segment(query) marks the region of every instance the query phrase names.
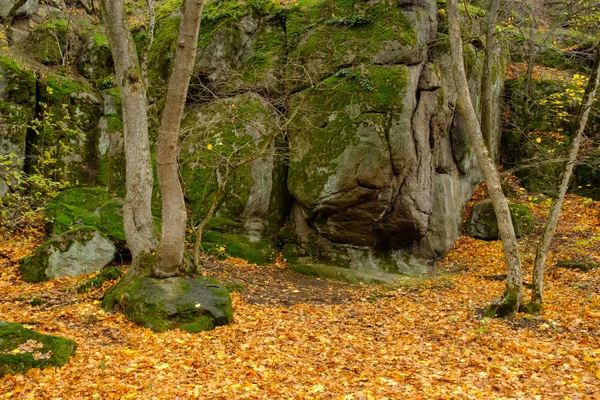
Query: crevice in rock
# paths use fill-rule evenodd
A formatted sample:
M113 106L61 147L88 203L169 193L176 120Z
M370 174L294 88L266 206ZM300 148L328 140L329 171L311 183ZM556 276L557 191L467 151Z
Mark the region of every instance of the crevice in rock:
M24 160L23 171L28 175L32 173L33 157L33 149L35 144L35 140L37 133L30 123L27 128L26 135L25 147ZM41 99L41 85L39 77L36 73L36 82L35 101L34 112L32 120L42 120Z

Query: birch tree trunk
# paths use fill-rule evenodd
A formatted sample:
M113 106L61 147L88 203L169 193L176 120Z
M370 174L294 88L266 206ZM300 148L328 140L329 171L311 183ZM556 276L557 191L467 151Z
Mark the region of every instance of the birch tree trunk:
M181 19L174 65L169 81L165 105L161 117L158 137L156 158L158 179L162 200L162 230L156 265L152 272L154 276L159 278L177 275L182 264L185 247L185 234L187 217L183 193L179 177L178 160L178 142L180 126L191 76L194 64L204 0L185 0L181 9Z
M494 138L498 132L496 125L499 122L494 120L494 108L498 106L494 101L493 96L494 72L493 68L497 55L497 45L495 27L496 27L498 10L499 10L500 0L490 0L489 8L486 11L486 56L484 62L484 73L482 85L482 109L481 126L483 135L492 159L495 163L499 157L498 148L498 144Z
M126 168L126 193L123 211L124 217L124 227L127 243L135 261L141 253L150 253L154 251L158 243L153 218L151 212L151 203L153 183L153 179L148 131L147 113L148 107L146 91L132 37L127 24L123 0L101 0L100 5L108 38L112 51L118 83L121 95L125 142Z
M507 201L502 191L499 177L495 165L490 156L474 109L470 97L464 64L459 14L457 0L448 0L447 5L451 51L453 66L454 78L458 94L457 105L465 120L466 126L474 151L483 174L496 215L507 266L507 281L505 291L501 298L493 303L486 312L486 316L512 317L518 311L522 296L522 268L518 246Z
M547 256L549 251L556 228L560 212L576 160L579 149L599 83L600 63L600 42L596 50L596 57L591 75L582 101L582 105L579 114L578 131L571 145L568 159L563 172L560 186L558 192L553 200L541 240L537 245L532 284L533 284L531 302L526 306L527 311L536 313L541 311L543 300L543 293L544 273Z

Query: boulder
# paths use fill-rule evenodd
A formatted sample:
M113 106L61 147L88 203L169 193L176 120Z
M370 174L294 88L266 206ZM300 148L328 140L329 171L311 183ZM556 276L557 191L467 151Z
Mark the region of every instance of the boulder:
M282 139L281 135L282 123L278 110L261 96L248 93L187 108L181 129L185 132L181 145L180 160L182 178L185 183L187 202L192 212L192 220L195 225L205 217L213 201L215 193L223 180L228 179L214 218L205 230L207 239L219 247L226 246L234 256L240 256L244 253L262 253L266 248L262 240L274 236L283 224L286 217L285 165L282 157L278 154ZM278 253L270 244L267 258L261 256L252 260L261 263L270 261L272 253ZM209 234L211 230L220 234ZM261 153L265 145L266 151ZM241 164L236 168L231 166Z
M33 118L35 106L36 80L34 73L20 67L18 63L5 57L0 56L0 157L2 161L2 167L0 167L0 175L11 182L10 175L22 170L25 157L26 139L28 123ZM9 189L4 179L0 179L0 196L4 195Z
M44 122L34 127L36 131L32 145L31 164L33 169L43 175L61 181L67 181L73 184L95 183L97 175L97 157L96 153L99 131L99 122L104 113L102 97L88 84L84 81L50 74L39 82L40 90L40 111L37 119ZM48 156L56 161L48 163Z
M495 212L490 199L486 199L475 203L472 210L472 214L467 224L467 234L471 237L488 240L495 240L499 239L499 234L497 221ZM511 217L517 238L532 232L535 227L535 223L532 215L529 209L526 205L517 203L509 203L509 208L511 212Z
M205 95L209 93L230 94L248 91L279 93L283 92L284 84L283 74L285 69L286 38L282 7L275 2L268 0L257 0L250 2L240 2L236 0L208 1L204 7L199 36L198 50L190 93ZM155 86L165 86L174 56L179 23L179 14L180 0L165 2L156 9L156 23L154 43L148 55L149 75Z
M59 235L78 226L90 226L96 228L121 249L126 248L126 241L123 224L122 203L121 198L113 197L103 188L91 188L80 187L65 190L61 192L46 205L44 212L45 219L51 226L52 234Z
M233 314L230 295L226 288L214 279L206 277L175 277L160 279L145 277L140 277L129 281L120 282L110 294L103 299L103 306L111 310L117 302L127 317L132 321L141 326L147 327L156 332L162 332L174 329L179 329L191 332L210 330L216 327L231 323Z
M435 1L402 2L398 5L392 4L385 0L340 2L332 0L319 0L307 2L301 2L290 10L286 22L287 41L289 48L286 78L288 85L287 90L293 92L313 85L348 65L375 64L395 65L399 64L412 65L424 62L427 57L428 43L435 38L437 9Z
M111 51L106 37L99 33L93 33L87 37L82 45L77 62L77 66L80 73L87 79L94 80L103 78L108 76L114 74L114 64Z
M0 23L9 24L19 8L25 3L25 0L4 0L0 2Z
M92 227L78 227L62 234L48 241L22 260L19 267L23 280L29 282L39 282L64 277L83 275L98 271L102 269L113 260L116 249L114 245L96 229Z
M61 337L42 334L26 328L19 324L0 320L0 377L9 374L13 374L24 373L32 368L43 368L60 366L64 365L75 351L77 346L75 341Z
M55 19L47 22L36 27L29 36L26 45L35 60L46 65L60 65L63 61L64 54L67 50L67 40L69 25L65 20L59 19Z

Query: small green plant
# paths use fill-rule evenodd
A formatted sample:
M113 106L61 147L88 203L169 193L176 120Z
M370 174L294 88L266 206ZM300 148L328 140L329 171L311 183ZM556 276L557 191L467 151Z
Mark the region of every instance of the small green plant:
M334 17L326 23L331 26L341 26L350 27L363 26L371 23L372 22L370 18L366 18L362 16L358 15L353 15L349 17Z

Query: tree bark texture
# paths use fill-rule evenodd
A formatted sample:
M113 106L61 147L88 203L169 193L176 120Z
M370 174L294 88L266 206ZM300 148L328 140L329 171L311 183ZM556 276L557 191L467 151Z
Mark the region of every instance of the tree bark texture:
M179 177L178 160L178 143L180 126L190 80L194 65L203 5L205 0L185 0L181 9L181 19L174 65L169 81L165 104L161 117L157 145L157 152L156 156L158 181L162 198L162 229L156 265L152 275L159 278L177 275L182 265L185 247L185 236L187 217L183 193Z
M125 143L126 171L126 192L123 211L124 217L124 228L128 246L135 261L140 254L154 252L158 243L155 227L151 211L151 203L153 184L153 178L148 130L147 116L148 106L146 92L135 47L126 19L123 0L101 0L100 5L108 38L112 51L118 83L121 95Z
M536 251L536 256L534 265L532 297L528 309L533 312L537 312L541 311L543 300L543 293L544 273L547 256L549 251L556 228L561 209L572 173L575 164L577 160L577 155L587 123L592 105L596 94L599 83L600 65L600 44L597 44L596 55L593 69L583 98L581 107L578 118L578 131L574 138L569 152L569 156L564 169L559 190L553 200L541 240L538 244Z
M482 86L482 111L481 124L482 132L492 159L497 163L499 155L499 143L496 138L499 132L498 125L499 121L494 120L495 111L498 105L494 101L493 97L494 73L494 64L497 58L498 49L495 30L496 26L500 0L490 0L490 4L486 12L486 56L484 62L484 72Z
M447 0L447 6L449 25L449 33L454 76L458 96L457 103L459 109L464 118L474 152L483 174L496 215L507 266L507 284L502 298L491 306L485 314L489 316L512 317L518 310L522 295L522 268L517 241L507 201L502 191L499 176L494 163L490 157L476 114L471 101L464 64L460 24L457 0Z

